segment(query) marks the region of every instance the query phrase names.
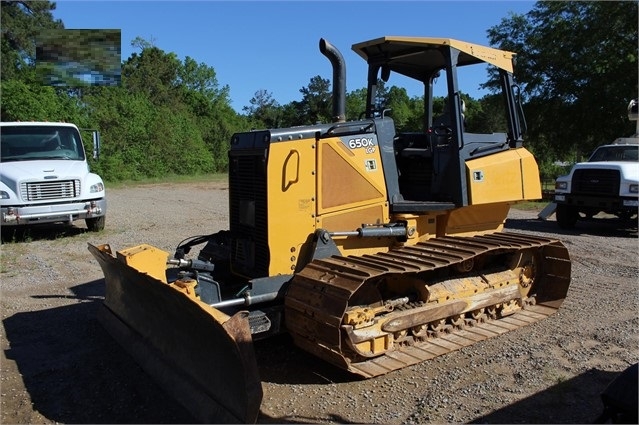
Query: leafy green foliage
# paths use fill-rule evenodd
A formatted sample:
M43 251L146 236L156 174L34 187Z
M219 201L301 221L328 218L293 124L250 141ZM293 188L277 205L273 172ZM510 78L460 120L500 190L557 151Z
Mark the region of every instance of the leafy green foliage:
M273 99L272 94L266 90L258 90L250 101L250 106L245 106L243 110L251 119L252 128L275 128L279 127L281 113L279 103Z
M140 54L133 53L129 59L125 61L122 67L122 78L126 88L133 93L138 93L151 100L154 105L165 105L175 101L179 90L177 86L178 74L178 69L181 65L179 60L174 53L166 53L156 47L145 48Z
M0 90L2 91L1 116L2 121L59 121L72 122L80 124L85 122L85 112L77 97L67 95L65 91L27 82L17 79L0 82Z
M569 173L572 163L568 163L568 165L563 165L563 163L554 162L547 159L538 163L539 168L540 178L543 180L550 180L554 181L557 177L565 175Z
M302 100L299 104L298 110L300 113L298 125L303 123L308 124L312 124L318 122L328 123L333 121L332 116L332 105L331 84L329 80L322 78L319 75L311 78L309 85L300 89L302 96Z
M83 98L88 105L95 105L91 114L91 127L101 130L102 146L102 153L99 161L93 166L94 170L108 180L112 181L141 178L145 176L144 171L147 160L146 149L150 139L149 125L154 116L154 108L150 101L142 95L131 93L121 87L110 88L94 88Z
M387 108L391 110L391 114L398 129L403 129L407 127L406 124L411 118L413 112L410 107L410 99L407 93L406 89L392 86L388 92L385 104Z
M2 1L0 9L2 26L1 55L1 70L0 77L3 81L17 79L22 79L34 71L36 47L36 39L43 30L65 28L60 20L54 20L51 12L55 9L55 3L40 1Z
M60 111L61 107L56 91L51 87L46 87L35 85L31 85L19 80L9 80L0 82L2 93L1 116L3 121L25 120L38 121L57 119L61 114Z
M544 147L535 150L544 157L564 159L576 151L585 154L597 146L634 132L633 124L627 120L626 105L638 94L637 27L638 5L637 1L559 2L541 1L536 3L532 10L524 16L513 14L487 32L492 45L517 52L517 76L524 89L529 129L528 141Z
M366 90L362 88L363 89L358 89L346 94L346 117L347 121L352 120L356 120L360 118L365 113L366 107Z
M507 120L503 108L503 99L501 95L487 95L478 101L467 97L463 97L466 104L466 128L467 132L486 133L500 132L504 133L507 132Z
M74 122L83 127L101 130L102 154L99 161L91 163L92 168L109 181L145 179L171 174L190 175L223 172L228 169L228 148L233 133L257 128L276 128L333 121L331 81L318 75L310 78L308 86L300 88L300 99L281 106L271 92L265 89L257 91L240 116L230 105L230 87L219 85L215 69L188 56L182 60L174 53L161 50L151 41L138 37L130 43L139 50L122 62L122 83L120 87L89 87L78 89L63 89L44 86L38 81L35 71L36 36L46 29L64 29L63 23L52 18L55 3L38 1L2 1L1 120L60 120ZM517 53L516 77L520 85L528 125L527 146L537 157L543 177L552 178L562 171L556 160L572 162L582 159L596 146L633 132L633 124L627 121L626 106L631 97L637 97L637 2L539 2L525 15L512 14L487 31L492 46ZM404 88L391 86L380 80L374 103L378 110L389 110L398 131L424 131L423 96L410 97ZM503 98L490 94L478 100L461 93L465 106L465 131L481 133L506 131L506 118L502 113ZM366 89L356 88L346 94L346 120L359 120L366 108ZM496 89L498 81L495 69L489 66L486 89ZM433 98L433 114L444 113L444 98Z
M237 114L230 106L228 86L219 87L214 69L189 57L181 61L172 53L167 53L138 37L132 42L142 50L132 55L122 65L122 85L118 87L84 87L80 89L62 89L42 85L34 72L36 34L43 28L62 28L62 23L53 21L50 11L54 9L54 4L42 2L3 2L2 7L3 26L2 39L3 76L1 86L3 96L2 109L2 121L72 121L81 127L97 129L101 132L102 150L99 162L89 158L92 169L108 181L133 180L171 175L189 175L208 174L227 170L229 142L233 133L248 129L248 119ZM85 146L89 152L92 148L91 141L85 134Z

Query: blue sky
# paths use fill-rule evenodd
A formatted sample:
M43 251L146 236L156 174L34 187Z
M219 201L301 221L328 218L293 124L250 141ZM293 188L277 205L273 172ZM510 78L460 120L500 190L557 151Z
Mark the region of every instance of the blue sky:
M174 52L181 61L188 56L215 69L219 86L229 85L233 108L240 113L258 90L266 90L282 105L301 98L300 89L308 85L312 77L317 75L330 80L332 76L330 61L319 52L319 39L324 38L340 50L347 65L347 91L366 87L366 63L350 49L353 44L385 36L444 37L488 45L487 30L498 24L511 13L525 14L534 7L535 2L529 1L283 1L81 1L63 0L56 2L54 18L62 20L66 29L120 29L122 37L122 60L126 60L135 50L130 44L138 35L166 52ZM461 89L477 99L486 94L478 89L487 76L485 67L475 66L465 79ZM407 88L410 96L422 95L421 86L395 82L391 79L388 84Z

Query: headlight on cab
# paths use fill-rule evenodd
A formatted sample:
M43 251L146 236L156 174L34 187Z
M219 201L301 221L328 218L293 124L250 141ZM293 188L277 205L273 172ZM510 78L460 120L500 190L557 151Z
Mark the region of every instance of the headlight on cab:
M104 185L101 181L100 183L97 183L90 186L90 193L95 193L104 191Z
M10 197L8 192L4 191L0 191L0 199L9 199Z
M629 192L632 193L639 193L639 184L630 184L629 188Z
M563 190L567 190L567 182L562 182L556 181L555 184L555 189Z

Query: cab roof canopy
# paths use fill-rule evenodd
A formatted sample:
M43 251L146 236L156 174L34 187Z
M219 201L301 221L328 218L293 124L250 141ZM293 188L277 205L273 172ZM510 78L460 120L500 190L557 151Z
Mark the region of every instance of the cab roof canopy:
M437 70L445 68L445 56L440 52L441 48L451 47L459 51L457 66L464 66L473 64L486 63L493 65L508 72L513 73L513 60L515 53L492 48L448 38L408 37L388 36L352 45L352 49L371 65L386 65L390 70L426 83L431 74Z

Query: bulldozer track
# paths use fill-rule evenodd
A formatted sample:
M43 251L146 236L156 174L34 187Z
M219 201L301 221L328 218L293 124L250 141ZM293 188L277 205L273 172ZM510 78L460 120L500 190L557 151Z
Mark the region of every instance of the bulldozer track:
M567 249L557 240L516 233L501 232L471 237L440 237L408 246L398 247L384 253L359 256L336 256L312 261L294 277L288 289L285 304L286 325L297 346L353 373L366 377L373 377L422 362L541 320L555 313L565 298L570 280L570 261ZM448 324L441 331L429 332L428 336L417 338L409 344L397 343L381 355L370 358L353 355L346 342L348 326L344 326L344 316L354 295L362 286L392 275L410 278L417 274L461 265L485 254L507 254L531 248L541 255L541 273L531 288L532 297L521 302L521 308L509 315L484 317L478 320L466 319L455 326ZM402 307L410 310L411 302Z

